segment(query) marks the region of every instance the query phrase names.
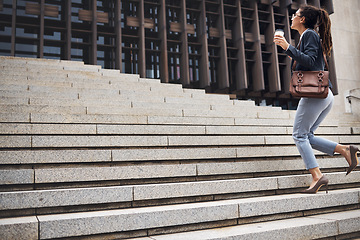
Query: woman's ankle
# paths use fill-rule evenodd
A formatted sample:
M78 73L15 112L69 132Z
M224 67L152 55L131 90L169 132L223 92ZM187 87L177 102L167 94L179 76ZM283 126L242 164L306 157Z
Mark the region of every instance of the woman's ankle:
M349 149L349 145L345 145L339 144L335 147L335 152L340 154L345 157L346 157L347 154L350 148Z

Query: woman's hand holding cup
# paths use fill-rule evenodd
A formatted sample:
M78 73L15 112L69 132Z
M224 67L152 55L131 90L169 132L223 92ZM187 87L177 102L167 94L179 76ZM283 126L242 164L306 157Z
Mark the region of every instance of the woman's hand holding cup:
M284 31L281 29L277 29L274 34L274 42L275 44L280 46L281 47L285 50L287 50L287 49L289 45L289 44L284 37Z

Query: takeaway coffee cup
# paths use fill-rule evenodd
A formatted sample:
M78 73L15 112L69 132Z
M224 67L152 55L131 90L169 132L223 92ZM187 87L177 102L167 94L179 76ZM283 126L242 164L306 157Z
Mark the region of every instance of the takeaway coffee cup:
M281 29L276 29L275 34L274 32L274 36L280 36L284 37L284 31Z

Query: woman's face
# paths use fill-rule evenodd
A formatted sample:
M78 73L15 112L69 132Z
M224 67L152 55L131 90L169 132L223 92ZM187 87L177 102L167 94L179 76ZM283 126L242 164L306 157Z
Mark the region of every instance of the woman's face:
M297 30L302 24L303 26L304 17L301 17L301 12L299 8L296 13L292 15L292 20L291 29Z

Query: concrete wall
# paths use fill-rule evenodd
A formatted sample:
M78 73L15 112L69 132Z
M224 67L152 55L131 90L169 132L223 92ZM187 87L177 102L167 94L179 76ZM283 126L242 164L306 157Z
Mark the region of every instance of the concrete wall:
M335 105L332 111L336 111L341 114L342 113L351 111L355 112L357 107L348 105L346 98L350 90L360 88L360 0L333 0L334 8L334 13L331 15L333 43L334 50L335 64L337 75L339 90L339 95L335 97ZM352 101L352 105L360 103L359 101Z

